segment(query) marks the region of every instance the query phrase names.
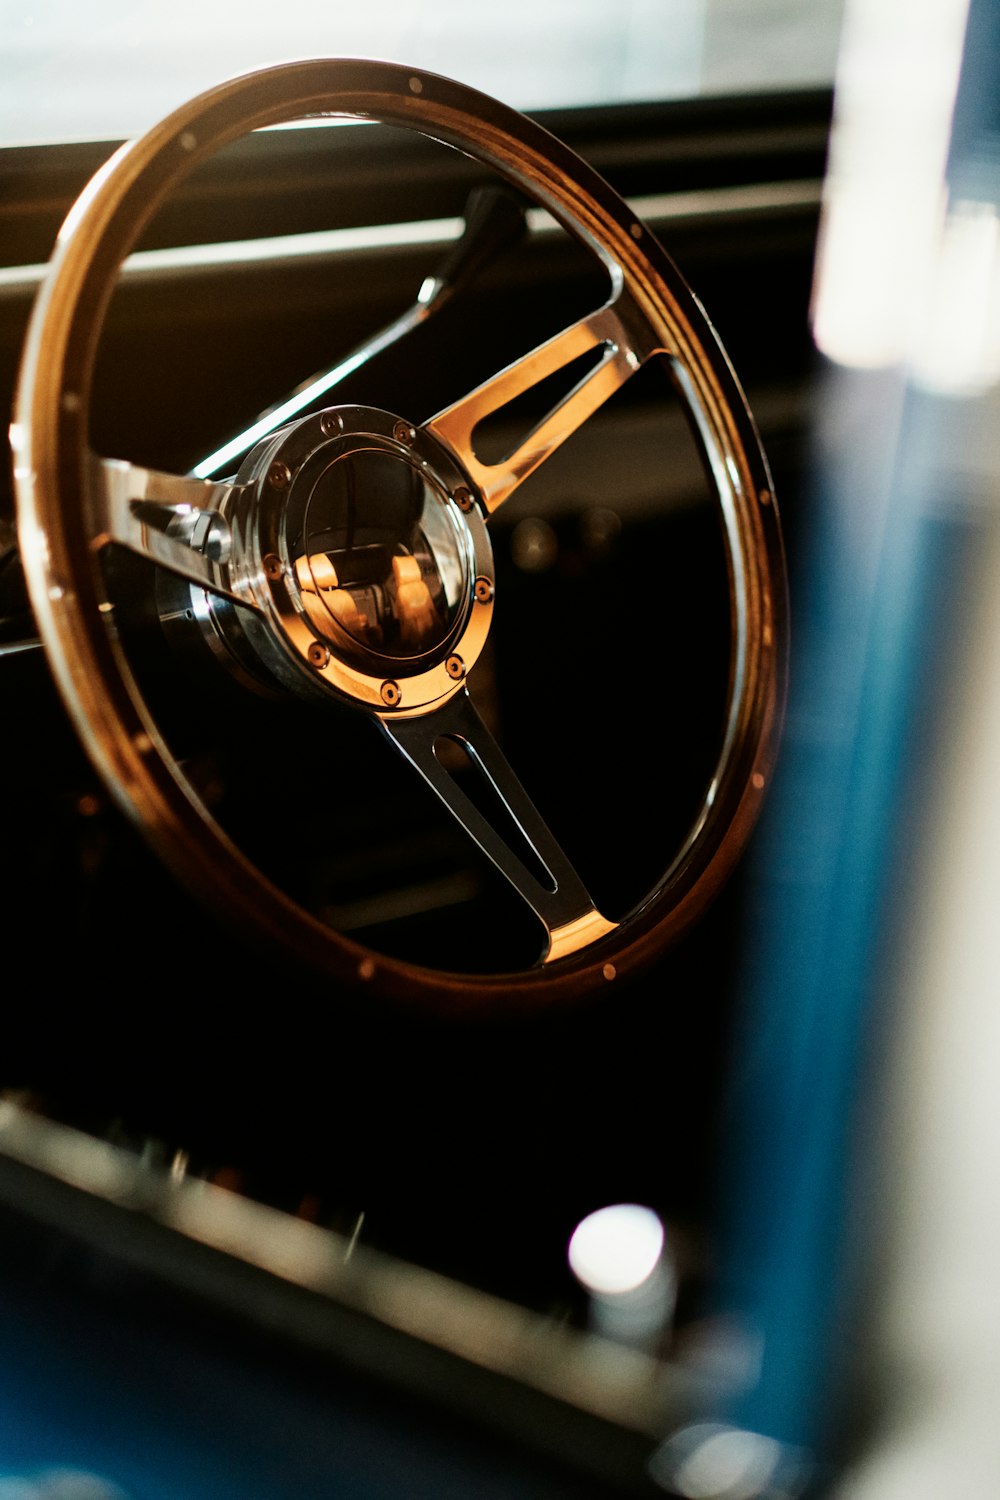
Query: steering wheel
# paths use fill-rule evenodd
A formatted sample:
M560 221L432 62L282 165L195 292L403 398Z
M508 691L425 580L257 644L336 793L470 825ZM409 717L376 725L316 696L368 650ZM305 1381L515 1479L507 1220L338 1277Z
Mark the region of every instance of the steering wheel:
M237 78L201 95L112 157L84 192L65 223L30 324L12 432L22 557L37 624L62 696L90 756L116 799L180 879L253 932L335 979L445 1009L545 1003L608 987L644 967L704 910L744 848L773 768L784 695L787 617L782 541L766 462L738 383L702 309L654 238L600 177L536 123L456 82L380 62L314 59ZM221 479L165 473L94 455L89 442L90 393L99 337L118 270L156 209L198 162L253 129L321 115L354 117L417 131L477 159L540 206L595 257L611 287L604 303L420 424L404 414L353 404L327 406L265 431L234 474ZM650 889L617 920L602 914L469 697L467 680L488 641L497 590L488 523L517 488L613 394L654 358L665 363L688 414L718 498L730 602L730 666L718 755L681 848L665 851ZM108 587L109 558L136 556L189 607L159 609L161 618L182 614L237 691L335 718L337 705L367 719L433 793L540 922L539 959L510 972L453 973L368 948L321 917L232 836L158 720L117 628ZM476 442L480 423L569 366L582 374L509 453L487 462Z

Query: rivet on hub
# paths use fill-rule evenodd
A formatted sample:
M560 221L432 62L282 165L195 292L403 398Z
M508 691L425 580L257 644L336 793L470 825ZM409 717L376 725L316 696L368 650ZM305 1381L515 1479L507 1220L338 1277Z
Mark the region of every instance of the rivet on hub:
M474 502L471 492L465 485L456 487L453 493L453 499L463 513L469 512L473 507Z
M414 441L416 434L414 428L409 424L401 420L395 423L393 430L393 436L397 442L408 446Z
M279 489L283 489L287 487L291 479L291 472L287 465L280 460L276 460L271 465L268 471L267 478L272 487Z
M458 654L453 654L447 658L445 665L448 675L455 680L460 680L464 677L466 669L463 659Z
M266 577L271 580L278 580L282 575L283 570L280 558L275 553L269 553L264 556L263 561L263 570Z
M325 668L330 659L330 651L324 644L318 641L312 641L307 650L307 655L311 664L318 668Z
M337 412L326 412L321 416L320 423L320 427L323 434L328 437L334 436L342 431L343 427L343 419Z
M474 596L477 602L481 604L486 604L492 601L495 592L493 583L487 578L483 576L478 576L474 585Z
M398 683L393 680L384 680L381 686L380 693L383 702L390 707L395 707L400 703L402 695L401 690Z

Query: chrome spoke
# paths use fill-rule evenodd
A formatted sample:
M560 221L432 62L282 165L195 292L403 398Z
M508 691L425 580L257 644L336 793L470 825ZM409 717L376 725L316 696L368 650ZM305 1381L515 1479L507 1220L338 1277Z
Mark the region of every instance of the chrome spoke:
M191 472L202 480L233 472L247 452L258 442L319 403L336 386L409 334L444 306L458 290L477 277L483 269L525 233L526 224L523 206L501 189L481 187L472 191L463 210L464 227L457 241L451 246L437 272L424 280L412 305L393 321L360 344L333 365L308 377L287 397L268 408L253 424L204 459Z
M571 863L544 822L464 690L430 715L409 719L386 716L379 720L388 738L417 769L458 822L542 921L549 936L542 962L560 958L614 930L615 925L601 916ZM443 740L457 746L464 759L466 775L478 777L479 798L473 799L439 757L438 747Z
M647 329L640 329L638 319L626 318L627 304L622 296L553 337L432 418L424 425L453 451L483 495L487 511L491 513L574 432L656 351ZM476 456L475 433L482 422L551 376L591 352L598 355L597 362L504 459L496 463L484 463Z
M38 637L32 636L8 642L0 642L0 658L17 655L42 649L42 642Z
M423 301L418 297L417 301L401 315L332 366L314 374L299 384L288 397L270 407L251 425L200 462L192 471L193 477L204 478L233 471L252 447L284 425L318 406L321 399L348 377L421 324L437 309L438 301Z
M91 545L96 551L114 542L212 592L252 606L253 599L237 589L230 566L232 543L230 525L219 508L243 488L229 483L214 483L144 468L124 461L92 458L92 488L95 530Z

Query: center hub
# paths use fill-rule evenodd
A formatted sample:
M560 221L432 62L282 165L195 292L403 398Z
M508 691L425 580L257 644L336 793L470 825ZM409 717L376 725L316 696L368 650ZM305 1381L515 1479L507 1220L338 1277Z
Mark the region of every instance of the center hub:
M259 559L261 586L255 589L264 617L253 631L257 653L269 657L268 664L286 683L318 685L383 712L410 714L426 711L456 690L484 645L491 618L494 580L491 548L470 481L449 452L434 438L392 415L372 408L340 407L306 418L261 444L247 459L237 480L250 486L251 499L242 528L248 556Z

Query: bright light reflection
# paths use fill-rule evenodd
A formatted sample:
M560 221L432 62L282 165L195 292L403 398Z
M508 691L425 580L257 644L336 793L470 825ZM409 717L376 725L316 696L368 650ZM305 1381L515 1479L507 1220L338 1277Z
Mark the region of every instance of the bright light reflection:
M589 1215L578 1225L569 1242L568 1255L570 1266L579 1281L591 1292L598 1295L618 1295L635 1290L648 1280L659 1263L664 1243L664 1229L659 1217L648 1208L633 1204L620 1204L601 1209Z
M813 318L816 343L831 359L855 368L884 368L909 357L920 325L944 203L944 174L968 0L940 0L932 7L913 7L909 0L852 0L847 9L836 91L836 111L817 265Z
M973 396L990 388L1000 377L1000 219L996 205L990 202L958 201L951 206L944 228L926 315L923 338L914 355L914 376L920 385L945 394Z

